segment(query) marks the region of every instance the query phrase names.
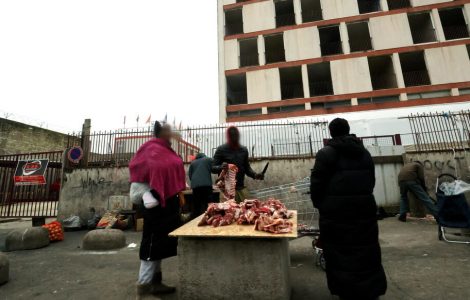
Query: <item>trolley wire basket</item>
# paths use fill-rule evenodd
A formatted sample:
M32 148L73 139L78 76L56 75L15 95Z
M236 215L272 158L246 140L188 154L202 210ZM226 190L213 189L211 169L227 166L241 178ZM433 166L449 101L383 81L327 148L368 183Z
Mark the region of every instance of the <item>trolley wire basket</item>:
M313 204L310 198L310 178L308 177L296 182L252 191L252 194L261 200L266 200L269 198L274 198L283 202L289 210L297 210L298 226L298 231L299 237L308 235L317 236L319 232L319 228L318 224L319 218L319 211L313 207Z

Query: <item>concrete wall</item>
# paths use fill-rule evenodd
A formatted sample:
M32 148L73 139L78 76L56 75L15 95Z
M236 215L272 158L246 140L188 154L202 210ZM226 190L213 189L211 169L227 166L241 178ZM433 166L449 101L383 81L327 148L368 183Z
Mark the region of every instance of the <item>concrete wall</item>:
M268 29L272 29L276 27L275 14L275 7L273 1L264 1L251 4L243 5L243 22L244 32L246 33L264 30Z
M453 175L458 174L463 181L470 182L470 156L467 152L457 151L454 159L454 152L442 152L420 153L407 153L405 156L405 162L418 161L424 164L426 183L428 190L431 194L435 194L436 184L436 180L439 175L445 173L449 173ZM470 193L467 194L467 199L470 200Z
M309 27L292 30L285 31L284 36L284 44L286 61L293 61L307 59L312 58L321 57L320 43L318 30L315 26L313 27Z
M67 145L67 140L72 138L65 134L18 122L2 118L0 118L0 155L36 152L43 152L64 150Z
M323 13L323 17L325 20L346 17L355 15L359 15L359 10L358 6L357 1L347 0L321 0L321 4Z
M442 84L456 82L461 82L470 81L470 62L469 55L467 51L466 45L460 45L456 46L430 49L425 49L425 58L427 67L432 84Z
M371 35L374 49L378 50L390 48L403 47L413 45L412 37L407 16L404 12L403 14L386 15L381 17L371 18L369 22L370 33Z
M330 63L334 94L345 94L359 92L372 91L372 86L367 57L360 57L358 58L346 59L333 61Z
M272 69L260 70L246 73L247 87L248 103L257 103L271 101L281 100L281 94L280 79L279 70L276 68Z
M61 220L72 215L77 215L86 220L90 218L89 208L95 208L96 211L104 211L107 207L109 197L117 195L128 195L129 191L129 173L128 168L101 168L99 169L76 169L69 173L65 173L61 189L58 212L58 219Z
M420 6L432 4L448 2L454 1L452 0L411 0L411 5L414 6Z
M225 53L224 58L224 62L225 70L235 69L239 68L239 47L238 40L234 39L230 40L224 41L224 49Z

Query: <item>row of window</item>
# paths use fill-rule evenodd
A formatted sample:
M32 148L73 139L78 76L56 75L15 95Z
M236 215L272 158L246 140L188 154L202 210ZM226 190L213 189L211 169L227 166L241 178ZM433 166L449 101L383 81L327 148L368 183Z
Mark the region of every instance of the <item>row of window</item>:
M399 53L399 58L405 87L427 85L431 84L426 64L423 51L416 52ZM398 88L397 77L391 55L367 57L371 81L373 90L389 89ZM314 97L334 94L330 65L330 61L320 63L307 65L307 79L309 90L309 96ZM281 95L281 99L284 100L308 97L304 93L304 89L301 66L294 67L279 68ZM246 73L242 74L232 75L226 77L227 93L226 91L227 105L248 104ZM467 45L467 49L470 57L470 45Z
M276 20L276 27L281 27L285 26L296 25L296 24L293 0L274 0ZM239 34L243 34L243 21L242 8L233 9L225 11L225 31L226 35ZM304 23L323 20L323 16L321 4L321 0L301 0L302 22ZM380 3L380 0L357 0L360 14L375 12L383 10ZM387 0L388 4L389 10L411 7L410 0ZM245 1L236 1L240 3Z
M400 102L400 95L391 95L389 96L369 97L357 99L357 105L374 104L393 102ZM310 103L311 110L353 106L351 99L343 99L345 100L340 100L328 102L314 102ZM408 100L435 98L451 96L451 90L441 90L443 91L438 91L415 93L411 93L407 94ZM297 104L295 105L289 105L274 107L267 107L267 114L286 113L306 110L305 104ZM231 118L234 117L246 117L262 115L262 108L257 109L243 110L232 112L227 112L227 117ZM459 95L470 95L470 88L459 89Z
M465 19L462 7L456 7L456 8L440 10L439 13L440 19L446 40L451 40L469 37L468 27ZM409 14L408 19L414 45L415 44L428 43L437 41L434 25L430 12L420 12L422 13ZM349 40L350 52L357 52L373 50L373 42L370 34L368 20L346 24ZM342 40L339 25L331 25L333 26L318 27L320 43L321 55L324 56L340 54L344 53ZM265 48L266 64L281 62L286 61L284 43L284 33L278 33L264 36ZM258 45L257 38L239 39L239 67L255 66L260 64L258 52Z

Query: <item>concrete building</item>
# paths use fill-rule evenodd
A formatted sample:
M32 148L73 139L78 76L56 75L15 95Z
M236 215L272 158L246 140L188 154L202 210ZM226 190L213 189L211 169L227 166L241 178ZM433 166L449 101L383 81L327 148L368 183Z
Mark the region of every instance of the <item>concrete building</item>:
M220 122L250 121L324 114L361 111L470 101L470 0L241 0L218 0Z

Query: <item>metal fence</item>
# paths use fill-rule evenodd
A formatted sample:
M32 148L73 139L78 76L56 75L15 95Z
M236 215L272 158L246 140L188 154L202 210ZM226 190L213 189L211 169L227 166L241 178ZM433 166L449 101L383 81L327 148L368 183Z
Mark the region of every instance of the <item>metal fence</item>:
M282 122L272 122L240 123L236 125L240 132L242 143L248 148L251 158L281 157L283 158L313 156L323 145L323 140L328 137L327 121L284 121ZM151 126L145 128L95 132L88 135L79 134L82 140L80 144L85 152L84 160L87 166L122 166L127 164L141 145L153 137L153 130ZM172 142L173 149L182 157L185 162L189 162L196 153L203 152L209 156L213 156L217 147L226 142L226 130L229 124L221 124L214 126L200 126L176 130L177 137Z
M457 150L468 149L470 146L470 110L465 110L467 111L434 113L412 114L406 118L409 120L412 133L414 147L416 151L425 151L448 150L452 149Z

